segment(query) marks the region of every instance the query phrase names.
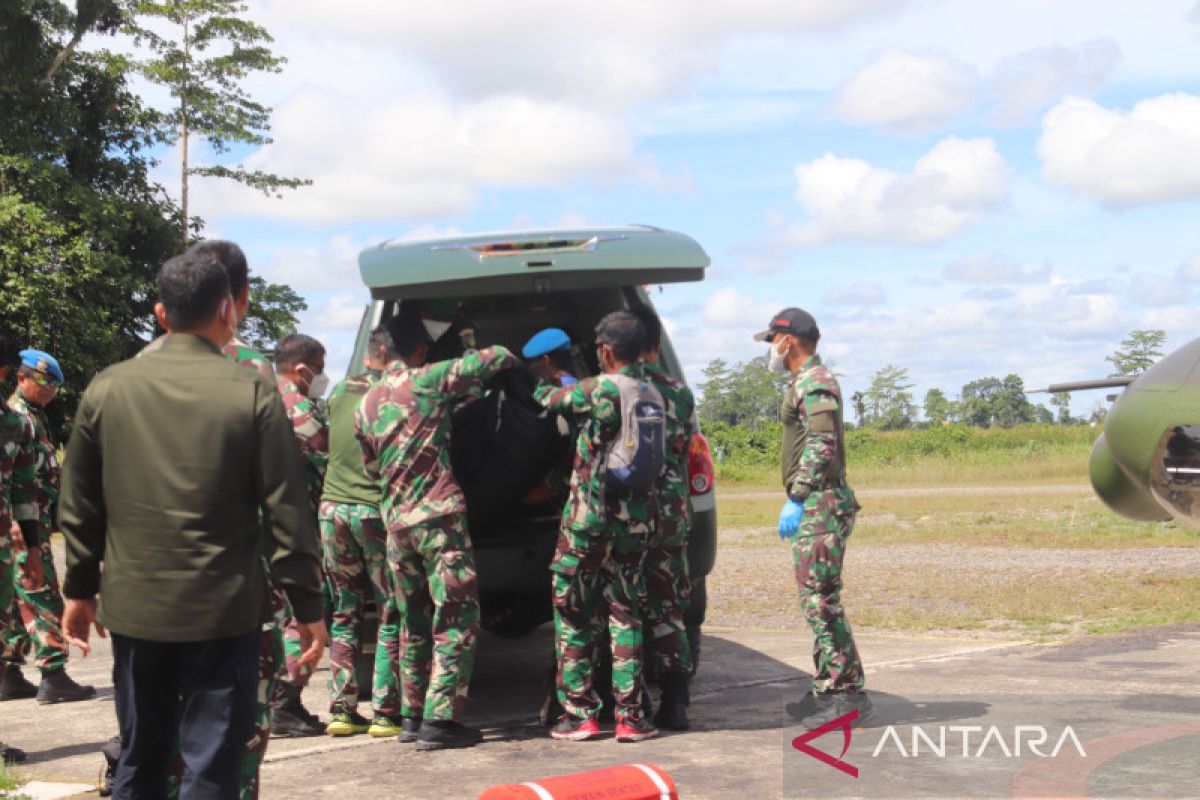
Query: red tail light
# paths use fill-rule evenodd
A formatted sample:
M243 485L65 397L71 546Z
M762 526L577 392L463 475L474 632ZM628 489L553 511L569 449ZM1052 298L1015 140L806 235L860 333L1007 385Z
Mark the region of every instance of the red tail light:
M698 432L693 435L689 448L688 457L689 486L691 495L704 494L712 490L714 482L714 469L709 446L703 435Z

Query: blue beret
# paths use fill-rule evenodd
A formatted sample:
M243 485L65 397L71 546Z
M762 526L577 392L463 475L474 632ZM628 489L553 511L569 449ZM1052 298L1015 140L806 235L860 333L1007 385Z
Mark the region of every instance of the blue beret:
M43 351L32 349L26 349L19 353L22 366L51 376L61 384L64 380L64 375L58 362L53 356Z
M534 359L552 352L565 351L571 348L571 339L563 330L556 328L547 328L534 335L524 346L522 352L523 357L527 359Z

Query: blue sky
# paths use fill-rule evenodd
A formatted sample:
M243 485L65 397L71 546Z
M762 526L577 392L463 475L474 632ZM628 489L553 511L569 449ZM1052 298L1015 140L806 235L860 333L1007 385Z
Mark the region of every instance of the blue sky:
M314 179L314 186L271 200L228 183L195 180L191 208L209 221L209 233L240 241L255 271L295 287L310 303L301 328L326 341L334 374L343 370L366 295L357 281L356 252L379 239L529 227L642 222L689 232L711 253L714 268L702 284L666 287L655 297L693 381L710 359L744 360L764 350L749 338L779 306L800 305L815 314L848 392L865 387L872 373L889 362L909 369L918 398L935 385L953 396L970 379L1016 372L1030 385L1105 374L1104 358L1132 328L1163 328L1172 347L1195 336L1200 263L1200 4L1193 0L1142 2L927 0L677 0L552 3L547 0L418 4L363 0L335 7L318 0L253 0L250 14L269 29L289 63L282 74L254 78L248 85L255 97L273 106L274 145L239 155L246 165ZM164 185L175 186L170 155L159 169ZM1097 397L1079 396L1075 410L1085 411Z

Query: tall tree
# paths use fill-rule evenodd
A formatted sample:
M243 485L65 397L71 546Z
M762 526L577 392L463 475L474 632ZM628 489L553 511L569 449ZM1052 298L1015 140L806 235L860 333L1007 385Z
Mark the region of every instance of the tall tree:
M1050 402L1057 410L1056 420L1059 425L1071 425L1074 421L1070 413L1070 392L1056 392L1051 397Z
M240 331L241 338L254 347L265 350L272 350L277 342L287 334L296 331L297 315L308 307L304 299L287 286L267 282L261 277L255 276L250 278L251 298L249 309Z
M1144 372L1163 356L1161 348L1165 340L1165 331L1140 329L1132 331L1122 342L1119 349L1105 359L1115 367L1115 372L1110 373L1110 377L1135 376Z
M952 409L952 404L941 389L935 387L928 390L925 396L923 406L925 418L931 426L940 426L949 421Z
M227 153L235 145L259 146L270 143L270 109L252 99L238 84L253 72L278 73L286 59L273 54L267 45L274 41L265 29L245 18L246 4L237 0L134 0L133 6L136 16L127 29L155 55L137 64L145 78L167 88L176 102L174 108L162 115L164 139L181 145L180 185L182 238L186 241L199 226L189 217L189 178L194 175L230 179L275 196L281 196L281 190L311 184L306 180L222 165L194 165L190 152L191 136L205 140L217 154ZM174 27L174 37L159 33L160 26L146 24L142 18L165 21Z
M994 399L1003 389L1003 384L999 379L992 377L985 377L970 382L963 386L960 396L960 415L963 422L972 426L985 428L993 426L995 420L994 409Z
M892 430L911 427L916 414L916 408L913 396L910 390L914 384L909 382L907 369L888 364L872 375L871 382L864 396L865 410L864 424L874 426L886 430Z
M1009 374L1001 382L1001 387L992 400L992 415L994 424L1000 427L1007 428L1034 421L1036 417L1036 411L1025 395L1023 380L1015 374Z
M767 422L777 421L784 391L790 378L787 374L772 373L766 368L766 356L739 363L730 369L721 359L713 360L704 370L705 382L700 385L703 397L700 407L701 421L716 421L755 429Z

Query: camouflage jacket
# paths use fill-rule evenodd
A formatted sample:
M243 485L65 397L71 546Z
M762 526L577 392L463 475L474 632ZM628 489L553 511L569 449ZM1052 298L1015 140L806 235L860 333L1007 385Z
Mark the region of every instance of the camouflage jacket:
M445 515L463 513L467 509L463 492L452 474L449 457L450 413L453 402L472 393L500 372L519 364L516 358L503 346L467 353L464 357L410 369L400 361L384 372L368 392L356 412L355 427L367 475L380 482L383 495L381 510L389 529L411 527Z
M609 447L621 431L620 389L606 374L587 378L572 386L558 387L545 383L535 390L535 398L550 410L574 415L579 428L568 496L561 520L560 535L551 569L569 575L580 567L594 569L604 562L613 546L626 550L634 550L645 544L654 515L654 500L650 495L615 492L608 489L605 465ZM640 380L648 380L645 364L638 363L621 369L620 373Z
M57 445L53 440L45 410L27 400L18 389L9 400L10 408L27 419L33 435L24 446L28 453L21 466L25 473L14 482L11 494L13 520L20 522L38 522L48 528L53 527L52 513L59 496L61 468L57 455Z
M380 375L380 370L369 370L362 374L350 377L336 384L330 393L326 404L329 426L329 462L326 470L322 500L331 502L379 506L381 499L379 482L369 478L364 470L362 451L355 434L355 415L363 399Z
M688 454L694 430L693 420L695 401L691 390L655 365L646 365L646 372L650 381L662 395L665 401L666 443L665 469L659 488L660 514L675 518L682 518L687 516L689 495Z
M288 416L292 424L297 447L304 460L306 482L314 514L319 508L329 450L327 420L319 402L304 395L292 381L280 376L276 381Z
M262 353L246 344L236 336L223 347L223 354L235 362L256 369L265 377L274 382L277 378L271 362Z
M781 412L783 427L783 444L781 450L781 476L785 490L791 498L808 506L817 506L821 494L836 493L840 503L856 506L853 493L846 484L846 468L841 387L832 373L814 353L801 367L794 377L785 395Z
M34 436L31 424L27 419L12 408L0 397L0 547L8 547L10 543L10 531L13 521L11 499L15 492L20 497L22 492L32 492L36 489L28 484L33 475L30 451L25 446Z

